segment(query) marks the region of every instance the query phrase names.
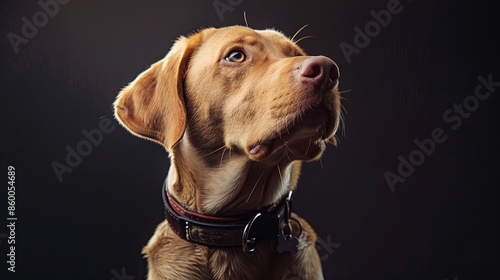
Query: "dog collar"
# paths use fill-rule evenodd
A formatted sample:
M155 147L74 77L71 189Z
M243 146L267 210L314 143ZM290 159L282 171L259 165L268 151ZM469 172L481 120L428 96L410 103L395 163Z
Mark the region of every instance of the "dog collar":
M237 216L210 216L194 212L187 209L173 197L168 193L166 183L162 188L162 193L165 215L168 222L173 231L181 238L187 241L211 247L237 247L241 246L245 252L253 252L256 248L258 242L265 240L275 240L292 238L298 240L291 235L290 219L292 202L292 190L277 203L253 212ZM283 251L297 251L294 249L290 250L278 248L278 252ZM302 230L299 222L300 230Z

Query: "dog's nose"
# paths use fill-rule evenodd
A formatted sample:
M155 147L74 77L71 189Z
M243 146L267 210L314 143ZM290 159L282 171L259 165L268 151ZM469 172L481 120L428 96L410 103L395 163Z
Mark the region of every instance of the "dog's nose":
M316 56L314 57L310 57L303 61L300 67L300 75L305 81L312 82L320 86L324 85L327 89L331 88L335 85L339 78L340 73L338 67L332 59L322 56Z

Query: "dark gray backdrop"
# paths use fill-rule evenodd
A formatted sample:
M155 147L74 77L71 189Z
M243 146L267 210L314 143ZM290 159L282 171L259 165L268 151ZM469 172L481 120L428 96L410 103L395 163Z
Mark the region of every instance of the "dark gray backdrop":
M148 271L139 252L163 217L160 188L169 166L166 152L158 145L133 137L113 120L111 105L118 91L152 63L164 56L177 36L208 26L243 25L246 10L249 26L259 29L274 27L291 36L303 25L309 24L300 36L315 36L299 43L309 54L329 56L339 64L346 109L345 131L337 148L330 146L321 161L305 165L295 201L295 211L310 221L320 238L318 246L326 279L489 279L499 277L498 260L498 141L498 86L479 87L481 78L500 82L497 14L491 1L457 3L451 0L263 1L238 0L140 1L121 0L95 1L42 0L41 3L56 3L45 12L37 0L27 1L2 1L1 7L2 165L6 178L8 165L16 168L16 224L15 235L16 273L7 271L8 237L12 234L5 226L0 227L0 243L2 279L143 279ZM2 220L7 226L7 185L0 191ZM89 147L86 134L95 132L101 128L102 137ZM70 167L66 161L68 151L79 149L87 155L80 159L69 156ZM65 165L72 170L57 177L53 164ZM392 174L393 188L383 175ZM427 143L423 152L416 143ZM282 279L296 279L292 272ZM407 164L398 171L401 160ZM383 23L376 23L377 14Z

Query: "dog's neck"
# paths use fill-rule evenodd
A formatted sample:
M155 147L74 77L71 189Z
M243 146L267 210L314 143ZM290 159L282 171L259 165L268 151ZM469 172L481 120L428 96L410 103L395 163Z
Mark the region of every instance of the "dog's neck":
M177 200L190 210L209 215L234 215L253 211L270 205L278 201L295 186L299 170L297 164L289 161L284 161L271 166L252 161L244 155L234 154L221 160L220 164L214 167L209 167L188 141L188 137L184 137L174 148L171 154L171 164L167 180L168 190Z

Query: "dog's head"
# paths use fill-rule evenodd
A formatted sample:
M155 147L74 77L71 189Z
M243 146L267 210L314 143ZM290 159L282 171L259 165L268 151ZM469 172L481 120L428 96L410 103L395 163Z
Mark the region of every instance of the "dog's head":
M338 127L340 112L340 99L337 87L339 71L335 63L327 58L306 56L305 52L292 41L279 32L272 30L257 31L243 26L234 26L219 29L208 28L188 37L178 39L166 57L151 66L120 92L115 104L115 113L121 123L134 134L161 143L171 153L175 145L184 137L210 165L221 160L220 152L228 149L234 154L246 156L249 160L266 164L274 164L282 160L313 160L320 156L328 142L334 143L334 135Z

